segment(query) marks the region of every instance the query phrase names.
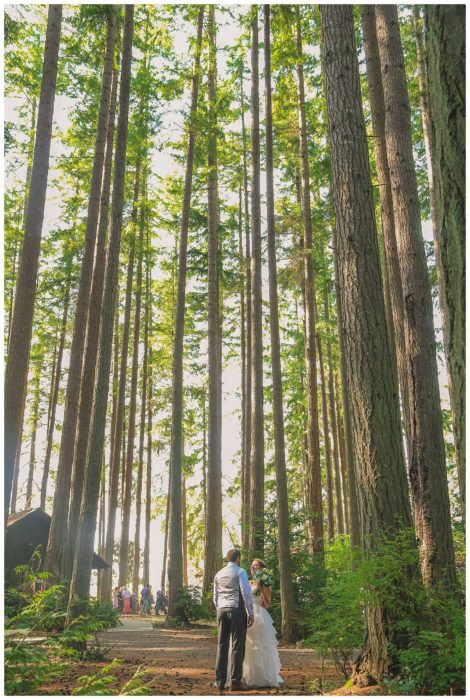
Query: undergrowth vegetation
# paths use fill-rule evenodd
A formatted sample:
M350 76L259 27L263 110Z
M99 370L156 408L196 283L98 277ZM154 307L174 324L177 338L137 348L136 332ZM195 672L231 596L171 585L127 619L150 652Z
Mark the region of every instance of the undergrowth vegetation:
M5 695L32 694L43 684L66 672L71 660L100 660L109 649L101 646L98 637L100 631L120 624L117 611L109 604L93 600L89 604L88 615L67 621L67 589L65 585L58 584L32 594L8 589L5 598ZM39 576L36 582L41 582L46 576Z
M378 605L389 610L394 621L394 641L388 650L394 661L394 675L379 680L385 692L401 695L434 695L463 693L465 688L465 581L463 540L456 539L456 553L459 564L458 591L449 591L438 585L429 590L423 587L419 573L419 557L412 530L404 530L391 539L383 537L373 556L352 551L347 536L338 537L325 548L324 567L312 562L311 557L305 555L300 546L303 534L299 526L298 553L293 556L296 596L304 603L296 625L302 646L315 649L324 660L333 659L338 672L347 683L353 671L354 661L363 643L365 606ZM279 573L277 563L276 543L273 538L267 559L275 580L274 588L279 590ZM277 629L280 629L279 595L276 595L271 612ZM324 688L323 678L314 680L315 689Z

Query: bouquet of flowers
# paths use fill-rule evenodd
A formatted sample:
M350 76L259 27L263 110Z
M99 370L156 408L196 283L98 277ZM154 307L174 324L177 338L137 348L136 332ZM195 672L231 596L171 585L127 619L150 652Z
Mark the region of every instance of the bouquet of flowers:
M271 587L273 584L273 579L271 575L266 571L256 571L254 575L254 579L261 588L263 586L267 587Z

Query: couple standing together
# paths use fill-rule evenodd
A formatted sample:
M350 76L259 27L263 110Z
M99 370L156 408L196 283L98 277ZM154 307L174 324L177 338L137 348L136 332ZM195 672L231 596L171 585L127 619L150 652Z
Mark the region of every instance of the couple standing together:
M283 681L279 674L281 664L277 648L277 641L272 619L266 608L271 606L271 589L269 576L263 572L265 565L261 560L255 559L250 567L254 578L250 585L246 571L240 567L240 551L232 549L228 552L226 557L228 564L217 573L214 580L214 602L217 612L218 636L218 645L216 665L216 685L220 692L229 686L231 690L242 690L246 687L278 687Z

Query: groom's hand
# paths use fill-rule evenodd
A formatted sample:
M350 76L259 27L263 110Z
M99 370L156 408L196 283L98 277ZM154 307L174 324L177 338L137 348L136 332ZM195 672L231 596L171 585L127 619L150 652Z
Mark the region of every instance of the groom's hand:
M250 615L248 616L247 627L251 627L253 625L254 621L254 616Z

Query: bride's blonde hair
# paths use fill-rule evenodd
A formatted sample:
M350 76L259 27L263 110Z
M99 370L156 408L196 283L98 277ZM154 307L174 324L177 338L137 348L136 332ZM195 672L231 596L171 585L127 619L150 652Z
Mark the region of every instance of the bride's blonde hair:
M259 564L262 569L266 569L267 567L266 565L261 559L257 558L253 560L252 565L256 562Z

